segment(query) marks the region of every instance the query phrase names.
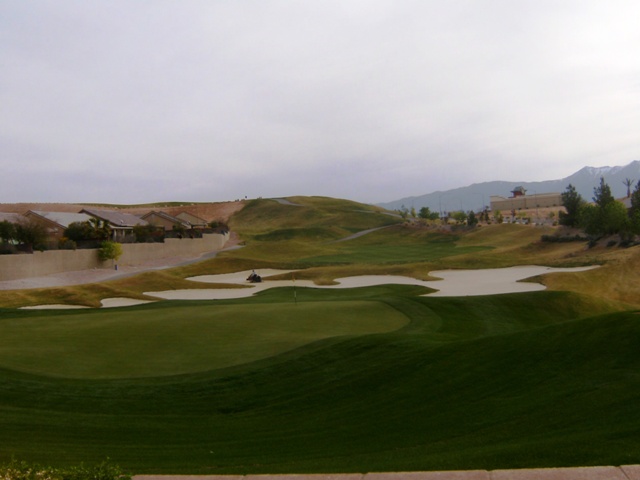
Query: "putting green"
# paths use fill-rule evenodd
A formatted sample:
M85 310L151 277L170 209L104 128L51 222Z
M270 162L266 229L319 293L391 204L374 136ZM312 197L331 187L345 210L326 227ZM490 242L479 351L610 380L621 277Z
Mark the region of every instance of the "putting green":
M229 305L207 304L171 306L160 308L141 307L118 311L67 312L54 315L10 318L0 320L0 367L25 372L51 376L75 378L128 378L164 376L223 368L266 358L327 338L389 332L408 324L408 318L382 302L354 300L341 302L314 302L295 304Z

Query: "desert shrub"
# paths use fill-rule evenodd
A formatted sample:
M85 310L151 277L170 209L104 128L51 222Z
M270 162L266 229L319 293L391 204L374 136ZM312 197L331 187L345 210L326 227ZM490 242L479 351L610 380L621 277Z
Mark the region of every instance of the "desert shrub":
M556 243L581 242L589 241L587 237L577 234L574 235L567 235L563 236L555 235L541 235L541 242Z
M58 242L58 247L59 249L68 250L76 250L77 248L77 243L74 241L70 239L65 237L61 237Z
M103 241L98 252L98 256L101 261L113 260L117 261L123 252L121 244L115 242L107 241Z

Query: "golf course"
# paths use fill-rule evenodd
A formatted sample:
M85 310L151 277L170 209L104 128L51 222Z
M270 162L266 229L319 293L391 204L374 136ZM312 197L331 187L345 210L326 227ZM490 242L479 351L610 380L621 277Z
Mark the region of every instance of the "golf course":
M353 472L498 469L640 464L640 246L621 247L605 241L589 246L586 241L542 242L541 237L562 234L557 227L508 224L445 227L433 222L407 221L373 206L326 197L292 197L283 202L267 199L250 200L230 218L229 227L241 239L241 247L199 262L96 283L0 292L0 464L13 458L57 467L110 460L133 474L343 473ZM494 269L529 265L596 268L539 275L523 281L545 285L545 290L491 295L429 296L437 290L437 271ZM246 289L249 285L195 281L198 277L273 269L289 272L264 277L263 284L285 280L291 283L243 297L211 300L164 300L152 292L194 289ZM348 288L328 288L342 278L377 275L404 276L430 285L392 283ZM112 308L99 308L106 298L127 298L150 303ZM81 309L22 309L51 303L88 307Z

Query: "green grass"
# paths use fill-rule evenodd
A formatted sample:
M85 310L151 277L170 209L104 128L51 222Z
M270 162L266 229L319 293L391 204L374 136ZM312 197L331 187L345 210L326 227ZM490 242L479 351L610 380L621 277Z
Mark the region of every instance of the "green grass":
M347 308L374 306L410 322L403 327L384 323L378 332L342 330L339 335L301 342L263 359L246 358L244 363L196 372L211 359L201 360L192 373L141 378L100 379L95 371L92 378L77 379L27 373L5 368L0 376L0 442L3 454L56 465L109 458L130 471L176 473L331 472L468 468L503 468L632 463L640 461L640 351L638 314L628 312L591 317L608 308L596 301L560 291L457 299L416 297L417 287L385 286L339 291L300 289L298 306L283 303L293 293L290 288L278 289L245 301L199 302L195 306L178 305L184 312L223 308L257 311L270 309L267 327L276 324L282 313L299 307L307 313L323 303ZM124 319L133 311L150 320L169 307L122 309L120 323L121 337L138 335ZM50 327L34 312L21 314L30 334L23 342L35 341ZM212 326L195 322L185 333L174 332L175 339L212 335ZM156 362L166 352L143 346L144 338L137 339L148 362ZM113 321L114 312L98 311L86 322ZM2 324L12 324L21 315L4 310ZM292 331L274 334L279 338L301 333L293 321L287 324ZM50 322L67 321L75 315L51 315Z
M22 312L6 315L0 322L0 368L57 377L90 378L118 378L172 375L217 369L270 357L326 338L384 332L402 327L408 319L391 308L374 301L312 302L294 304L292 295L288 302L260 305L224 305L196 302L115 309L106 314L101 311L73 311L69 313L42 313L36 316Z
M142 296L142 292L186 287L188 276L262 268L310 268L298 276L328 283L335 277L364 273L410 274L423 279L431 270L454 267L491 267L543 262L551 265L606 264L600 269L546 279L555 290L519 294L455 298L422 297L428 290L415 286L387 285L347 290L296 288L297 306L290 287L269 290L243 300L169 302L106 310L63 312L0 310L0 462L15 458L61 467L110 459L129 472L211 474L340 472L483 469L640 464L640 313L636 311L639 249L586 251L582 245L547 245L536 242L543 230L511 225L484 227L470 231L444 232L417 226L392 226L399 221L370 207L346 201L316 197L295 197L293 207L268 200L252 201L229 222L247 246L201 263L96 285L0 294L3 306L59 298L75 303L94 304L106 296ZM347 242L334 242L357 231L392 225L388 228Z
M470 246L462 247L458 245L459 236L440 232L428 231L403 231L403 227L397 227L390 229L385 229L345 242L336 243L327 248L331 248L335 253L303 258L299 262L306 265L375 264L395 264L436 261L446 257L466 254L470 254L492 249L487 246Z

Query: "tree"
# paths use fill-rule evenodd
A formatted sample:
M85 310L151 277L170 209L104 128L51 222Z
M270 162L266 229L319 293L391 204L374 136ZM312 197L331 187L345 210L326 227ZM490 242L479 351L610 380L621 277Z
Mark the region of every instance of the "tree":
M40 223L29 218L25 218L16 224L16 240L23 245L25 250L28 252L33 253L34 248L40 249L44 249L44 244L47 237L47 232L45 227Z
M438 212L431 212L429 207L422 207L419 211L418 216L423 219L430 220L436 220L440 217L439 216Z
M409 214L409 211L405 205L403 204L399 210L398 211L398 212L402 218L406 220Z
M630 197L631 195L631 189L634 182L635 181L629 178L625 178L625 179L623 182L623 183L627 188L627 195L625 196Z
M631 207L629 211L629 216L630 218L632 231L637 234L640 234L640 182L638 182L631 196Z
M569 184L564 192L561 194L562 202L566 212L559 212L559 224L572 227L578 227L580 223L580 213L585 204L582 196L578 193L573 185Z
M91 218L89 221L90 225L92 226L95 233L95 238L101 240L108 240L111 236L111 229L108 222L97 218Z
M467 214L463 211L456 211L451 213L451 217L459 224L464 224L467 220Z
M474 226L478 224L478 219L474 212L472 210L468 212L467 219L467 224L470 226Z
M5 244L10 242L16 239L16 229L14 224L5 220L0 222L0 239Z
M631 222L628 216L626 207L620 202L615 200L612 202L607 204L602 211L602 216L603 222L602 229L604 234L619 234L623 240L628 234L631 228Z
M136 242L139 243L153 242L155 238L164 238L164 231L161 227L157 227L148 223L147 225L135 225L133 228L133 233L135 237ZM175 224L174 227L175 230Z
M118 259L119 259L123 252L121 244L116 242L110 241L103 241L98 252L98 256L101 261L113 260L114 266ZM117 266L114 267L117 269Z
M603 177L601 177L599 186L594 188L594 195L593 200L598 208L604 209L608 204L615 202L615 199L612 194L609 185L605 181Z
M65 237L75 242L90 240L94 240L98 238L95 230L92 224L87 221L83 222L73 222L65 229L64 234Z
M582 208L581 216L582 220L581 222L585 229L586 233L594 235L606 235L619 234L623 239L628 236L632 227L632 223L627 213L625 206L620 202L616 201L611 192L611 190L602 177L601 177L599 186L594 188L594 205L589 205Z

